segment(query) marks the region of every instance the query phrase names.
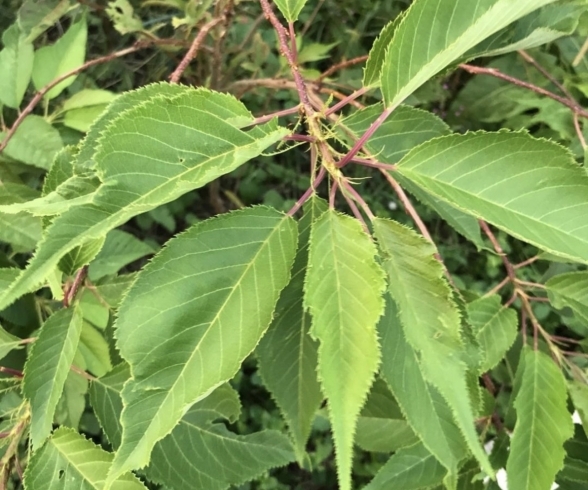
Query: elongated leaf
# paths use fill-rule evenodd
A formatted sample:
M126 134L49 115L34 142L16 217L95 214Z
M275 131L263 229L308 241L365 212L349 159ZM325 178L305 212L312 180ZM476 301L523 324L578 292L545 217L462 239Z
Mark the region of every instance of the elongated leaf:
M30 81L33 67L33 46L21 32L17 25L15 23L3 32L2 39L4 47L0 52L0 65L3 71L0 81L0 102L8 107L17 108L19 107Z
M493 471L476 433L472 408L466 383L466 365L464 361L465 352L460 333L460 318L448 285L444 279L442 265L434 258L435 248L423 238L407 228L395 222L377 218L373 224L379 244L385 255L384 266L390 278L390 291L399 308L399 315L407 340L420 354L420 360L425 376L439 391L447 401L453 412L456 421L471 451L487 473L492 475Z
M33 249L41 238L42 230L40 219L23 213L11 215L7 215L0 213L0 241L10 244L16 252L27 252ZM25 186L8 183L0 186L0 206L15 204L26 202L27 196L31 194L32 189Z
M520 18L543 6L554 2L554 0L469 0L416 0L411 6L396 32L387 52L381 75L381 86L386 108L396 107L400 104L419 87L483 40Z
M515 310L501 306L501 299L497 294L489 297L476 300L467 305L467 315L477 341L483 354L479 372L483 373L495 367L513 344L517 334L517 316Z
M299 247L293 267L291 280L280 296L273 322L256 350L259 362L259 371L264 383L280 408L287 423L293 439L298 461L302 462L305 452L305 448L315 414L323 398L317 377L318 345L309 335L310 323L310 316L303 308L303 293L304 279L308 258L308 242L312 223L327 209L326 202L314 197L304 209L304 215L299 224Z
M446 123L432 113L408 106L399 106L385 121L368 141L367 148L381 162L395 164L413 148L433 138L450 134L450 130ZM403 186L422 202L434 210L461 234L472 241L479 249L484 247L481 237L478 223L476 219L448 205L396 174L395 176ZM366 131L381 113L384 108L380 103L354 113L349 117L344 119L341 124L357 138Z
M358 415L367 395L379 363L380 355L376 329L376 323L383 311L382 293L385 287L384 273L375 261L376 249L372 241L363 231L359 222L353 218L328 210L312 226L309 253L309 261L305 289L305 303L312 315L311 335L320 341L318 373L324 393L327 397L336 450L337 467L340 489L347 490L351 489L351 468L353 441Z
M560 309L567 307L571 308L580 320L586 325L588 325L588 272L572 272L554 276L545 283L551 303L557 308Z
M22 348L21 339L13 335L8 332L0 325L0 360L4 358L9 352L15 349Z
M47 276L67 252L93 239L103 238L106 233L134 216L168 202L233 170L287 134L273 122L244 132L234 126L251 123L254 117L234 98L202 89L186 90L175 98L154 98L122 114L104 133L102 145L95 155L96 169L103 183L94 196L92 203L71 208L53 221L28 267L10 289L0 296L0 310L28 291L34 290Z
M87 34L87 28L86 19L84 18L76 23L71 25L65 34L61 37L52 45L43 47L36 51L34 61L32 76L35 87L38 91L52 81L62 75L80 66L84 63L85 57ZM48 100L55 98L66 88L72 84L75 80L77 76L72 76L61 82L46 93L44 97Z
M27 40L32 42L42 33L57 22L57 20L78 5L72 0L24 0L18 11L17 21L20 28L27 36Z
M395 19L387 24L382 30L374 42L369 54L364 71L363 82L364 87L375 86L379 85L380 81L380 74L385 58L387 48L392 40L392 39L399 24L403 17L402 15L398 15Z
M568 383L568 389L570 397L579 416L586 434L588 434L588 387L586 384L576 381L572 381Z
M548 355L543 353L526 349L524 353L522 384L514 403L517 414L517 422L512 436L510 452L507 464L509 490L549 490L558 472L562 467L565 453L563 447L565 441L573 435L573 424L566 405L567 395L565 388L565 380L561 371Z
M112 461L112 455L71 429L61 428L56 431L45 445L34 453L26 469L24 477L25 485L28 490L96 490L105 488L105 478ZM146 488L133 474L127 473L116 480L110 488L114 490L145 490Z
M274 0L274 2L278 7L281 12L284 16L289 22L295 22L299 15L307 0Z
M407 341L398 317L397 306L388 295L385 313L378 325L378 330L382 344L382 361L381 374L390 387L408 422L425 446L448 471L456 478L459 463L467 453L467 448L452 415L451 410L439 393L425 378L424 370L417 353Z
M432 140L412 150L398 165L398 172L432 194L467 213L490 222L514 236L558 255L588 264L588 226L584 218L588 210L588 177L565 149L547 140L537 140L524 133L495 133L472 133L464 135L453 135Z
M387 490L391 489L414 490L421 490L436 485L441 485L447 471L425 447L421 442L410 447L402 449L395 453L379 471L371 482L363 490Z
M29 357L25 366L23 386L23 393L30 402L31 406L31 438L34 449L38 449L50 433L56 408L61 395L74 358L82 328L82 319L78 306L60 310L49 317L42 327L37 339L32 347Z
M130 364L133 376L123 390L124 410L122 416L123 440L115 459L109 481L127 470L145 466L154 445L171 431L189 407L233 376L243 360L254 348L269 325L280 292L287 284L296 249L297 233L295 220L268 208L258 207L231 213L198 224L172 241L141 273L121 306L117 323L117 344L123 358Z

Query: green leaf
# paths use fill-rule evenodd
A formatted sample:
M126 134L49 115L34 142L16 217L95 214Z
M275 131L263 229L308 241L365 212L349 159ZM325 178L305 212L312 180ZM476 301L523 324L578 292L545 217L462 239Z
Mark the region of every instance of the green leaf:
M82 18L79 22L71 25L65 34L61 37L51 46L44 46L35 52L34 63L32 75L34 85L37 90L39 90L57 78L80 66L84 63L85 57L87 34L87 28L86 19ZM71 76L58 84L46 93L44 97L48 100L55 98L66 88L72 84L75 80L77 76Z
M573 380L567 384L569 394L574 406L577 411L583 426L585 433L588 434L588 386L584 383Z
M89 276L92 281L96 281L107 275L114 274L123 267L147 255L152 255L155 251L151 246L141 241L131 234L120 230L112 230L106 237L104 245L99 253L89 266Z
M557 478L558 481L573 481L585 484L588 480L588 462L568 457L566 457L564 461L564 465L561 471L558 473Z
M95 121L99 118L110 103L117 98L117 94L106 90L86 89L78 92L66 101L59 112L60 115L64 113L63 120L64 125L82 132L87 132Z
M463 55L470 49L488 37L515 21L541 7L554 2L554 0L469 0L416 0L409 9L397 29L387 51L381 74L381 86L386 108L395 108L418 88Z
M295 221L272 209L257 207L231 213L199 223L173 240L142 270L120 308L116 327L117 345L123 358L129 362L133 376L123 390L124 410L122 415L123 441L115 459L109 481L127 470L145 466L154 445L171 431L190 405L204 398L216 387L233 377L243 360L254 348L269 325L280 291L287 285L296 250L297 232Z
M392 21L387 24L382 30L372 46L369 53L369 56L364 69L363 82L363 87L378 86L380 83L380 74L385 58L387 49L392 40L398 26L403 18L403 14L400 14Z
M16 252L27 252L35 248L41 238L42 230L40 219L23 213L19 213L12 215L7 215L0 212L0 242L4 242L10 244ZM18 204L25 202L28 196L32 195L33 190L25 186L7 183L5 184L0 184L0 207L7 205Z
M356 444L365 451L382 452L394 452L403 447L411 446L419 441L403 416L398 404L384 381L376 380L358 420L356 440Z
M573 272L557 275L548 280L545 285L546 286L550 301L555 308L561 309L568 307L572 309L577 317L586 325L588 325L588 272L583 271L581 272Z
M584 226L584 217L588 211L588 177L565 149L550 141L535 139L524 133L471 133L464 135L453 135L432 140L412 150L398 165L398 172L432 194L467 213L487 221L516 237L556 254L588 264L588 227Z
M277 6L288 22L295 22L298 18L299 15L307 0L274 0L274 2Z
M55 424L64 425L74 429L78 429L83 414L86 408L86 397L88 390L88 380L84 377L77 373L70 371L68 375L60 398L55 411ZM77 352L74 364L81 370L80 365L83 365L83 360Z
M0 325L0 361L10 352L15 349L22 348L21 339L9 333Z
M104 131L102 143L94 158L96 170L103 183L95 194L92 203L73 207L55 219L45 235L28 267L9 290L0 295L0 310L28 291L34 290L47 276L63 256L73 249L93 239L103 238L107 232L137 215L168 202L229 172L259 154L270 145L280 140L288 131L278 128L274 121L245 132L235 126L250 124L254 119L242 104L230 96L201 89L185 89L180 95L171 98L156 97L125 112Z
M108 2L108 6L105 11L112 21L116 30L123 35L143 30L143 23L134 13L131 3L127 0L112 0Z
M56 23L58 19L77 6L78 4L72 0L24 0L18 11L17 20L19 26L22 32L27 36L27 40L32 42L41 34Z
M78 350L85 362L86 368L91 373L96 376L102 376L112 369L112 365L110 360L109 347L107 342L102 333L88 323L84 321L78 346Z
M127 291L136 278L136 273L132 273L130 274L126 274L100 281L96 286L95 290L102 304L106 304L112 311L118 309L124 293Z
M409 152L414 147L436 137L450 134L450 130L446 123L432 113L408 106L399 106L385 121L368 141L366 148L381 162L395 164ZM395 176L404 187L413 194L422 202L434 210L461 234L472 241L479 249L484 247L477 220L439 200L397 174ZM340 123L357 138L366 131L382 112L384 107L380 104L376 104L354 113L350 117L343 119Z
M231 485L238 485L257 476L272 467L284 465L293 460L294 455L287 439L276 431L265 431L244 436L239 436L230 432L221 424L213 422L222 418L232 423L239 417L240 405L237 393L227 384L223 384L189 410L172 433L155 445L151 465L145 470L149 479L164 483L177 490L200 488L211 490L222 490ZM127 364L118 365L111 373L93 382L91 393L92 405L107 436L115 448L120 444L122 429L118 420L123 407L120 391L130 374ZM184 456L190 454L189 460Z
M37 339L33 345L25 366L23 385L23 393L30 402L31 406L31 424L30 435L33 447L37 450L49 435L51 431L54 415L73 361L82 328L82 318L78 306L60 310L49 317L43 325Z
M467 369L464 360L465 352L460 333L460 317L447 283L443 277L443 267L434 256L435 250L434 246L411 230L395 222L377 218L374 222L374 228L378 242L385 256L384 266L390 278L389 291L399 307L399 315L407 340L420 355L420 363L427 380L435 386L447 401L453 412L455 420L473 454L488 474L493 474L488 458L480 443L475 427L474 416L466 382Z
M371 482L363 490L386 490L398 488L404 490L421 490L436 485L441 485L447 471L425 447L421 442L410 447L401 449L393 455L383 467L379 471Z
M4 47L0 52L0 65L2 68L2 77L0 77L0 102L5 105L12 108L19 108L30 81L33 67L33 46L20 31L17 25L15 23L3 32L2 39Z
M478 371L483 374L496 366L513 344L517 334L517 313L512 309L502 306L500 296L493 295L488 297L478 299L468 304L466 308L469 321L476 339L482 351L482 360Z
M84 490L103 489L105 485L105 477L112 462L112 455L71 429L58 428L46 444L32 455L25 472L24 479L27 490ZM116 480L110 488L114 490L146 490L145 486L131 473L127 473Z
M316 412L323 399L317 377L318 345L309 335L310 323L310 316L303 308L303 295L304 279L308 258L308 242L312 223L327 209L326 203L315 197L304 207L304 215L298 226L299 230L299 247L292 271L291 281L281 294L272 323L260 343L256 351L259 363L259 374L278 405L288 425L299 462L303 461L306 444Z
M426 447L448 471L452 475L456 475L460 461L465 457L468 451L462 436L454 420L451 410L439 393L425 378L424 369L417 353L407 341L399 320L395 302L388 295L384 314L377 327L382 343L382 359L381 374L390 387L404 414L407 421Z
M62 149L63 145L59 131L48 123L44 118L34 115L27 115L8 143L4 151L5 155L11 158L33 166L47 170L49 169L57 153ZM0 133L0 140L4 135Z
M511 441L510 453L507 464L509 490L549 490L558 472L562 467L565 453L563 447L565 441L573 435L573 424L566 405L567 397L564 377L560 369L549 356L541 352L524 349L524 361L519 368L523 368L522 383L514 404L517 414L517 420Z
M481 56L496 56L517 50L530 49L553 41L564 36L570 35L576 30L580 17L586 10L586 3L582 0L574 2L558 1L554 4L543 7L522 18L514 24L504 29L487 39L467 53L463 58L468 59Z
M309 262L305 287L305 303L312 316L311 335L320 341L318 373L324 393L327 398L336 451L337 469L340 489L349 490L351 486L351 467L354 435L359 413L371 386L379 363L380 355L376 329L376 323L383 310L382 292L385 288L384 274L375 259L376 251L375 245L356 219L328 210L312 226L309 250Z

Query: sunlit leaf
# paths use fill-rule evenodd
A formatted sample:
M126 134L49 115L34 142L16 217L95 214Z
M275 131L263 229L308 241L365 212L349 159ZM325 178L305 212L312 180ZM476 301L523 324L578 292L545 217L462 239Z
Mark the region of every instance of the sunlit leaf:
M2 75L0 78L0 102L5 105L12 108L19 108L30 81L33 67L33 46L19 29L17 25L14 24L5 30L2 36L3 49L0 52L0 67L2 67Z

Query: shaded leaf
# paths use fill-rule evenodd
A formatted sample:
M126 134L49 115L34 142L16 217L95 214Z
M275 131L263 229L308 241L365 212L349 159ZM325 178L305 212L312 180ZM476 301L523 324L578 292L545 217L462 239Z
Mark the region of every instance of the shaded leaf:
M153 446L170 432L191 405L204 398L215 388L233 377L245 357L251 353L268 327L281 290L287 285L296 250L297 230L293 219L269 208L257 207L230 213L199 223L174 239L142 270L120 308L116 327L117 345L123 358L130 364L133 377L124 387L123 396L125 407L122 414L123 440L115 459L109 480L130 469L147 465Z
M334 437L339 485L342 490L349 490L351 483L351 466L354 435L358 416L374 378L379 362L380 354L375 324L383 311L382 293L386 285L383 272L375 260L376 249L370 237L362 230L361 225L356 219L328 210L312 226L309 250L309 260L305 288L305 303L312 316L311 335L320 341L318 374L324 393L328 400L329 413Z
M522 383L514 403L517 414L517 420L511 441L510 453L507 464L507 470L509 490L549 490L558 472L562 467L565 453L563 447L565 441L573 435L573 424L566 406L567 396L564 377L560 369L549 356L541 352L524 349L524 361L518 368L523 368Z
M568 307L572 309L577 317L586 325L588 325L588 272L583 271L581 272L573 272L557 275L551 278L545 283L550 301L555 308L561 309Z
M282 13L288 22L295 22L298 18L299 15L307 0L275 0L274 2Z
M0 78L0 102L5 105L12 108L19 108L30 81L33 67L33 46L20 31L16 23L5 30L2 36L2 40L4 47L0 52L0 65L2 68L2 75Z
M4 358L9 352L15 349L22 348L21 339L9 333L0 325L0 360Z
M568 391L574 406L580 417L585 433L588 434L588 385L574 380L568 383Z
M17 20L19 27L26 36L28 41L33 41L46 30L57 22L57 20L78 5L72 0L24 0L18 11Z
M0 241L10 244L16 252L27 252L35 248L38 242L41 238L42 230L40 219L23 213L19 213L12 215L7 215L0 212ZM32 189L25 186L7 183L5 184L0 184L0 207L6 205L18 204L26 201L27 197L31 196Z

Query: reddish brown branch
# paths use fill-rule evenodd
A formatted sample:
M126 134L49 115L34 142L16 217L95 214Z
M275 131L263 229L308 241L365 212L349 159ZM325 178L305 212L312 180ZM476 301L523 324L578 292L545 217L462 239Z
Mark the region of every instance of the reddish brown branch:
M316 81L319 82L340 70L350 66L364 62L368 59L368 55L364 55L355 58L338 63L332 66L320 75Z
M77 272L73 282L64 295L63 303L66 308L71 306L77 294L87 275L88 270L88 266L84 266Z

